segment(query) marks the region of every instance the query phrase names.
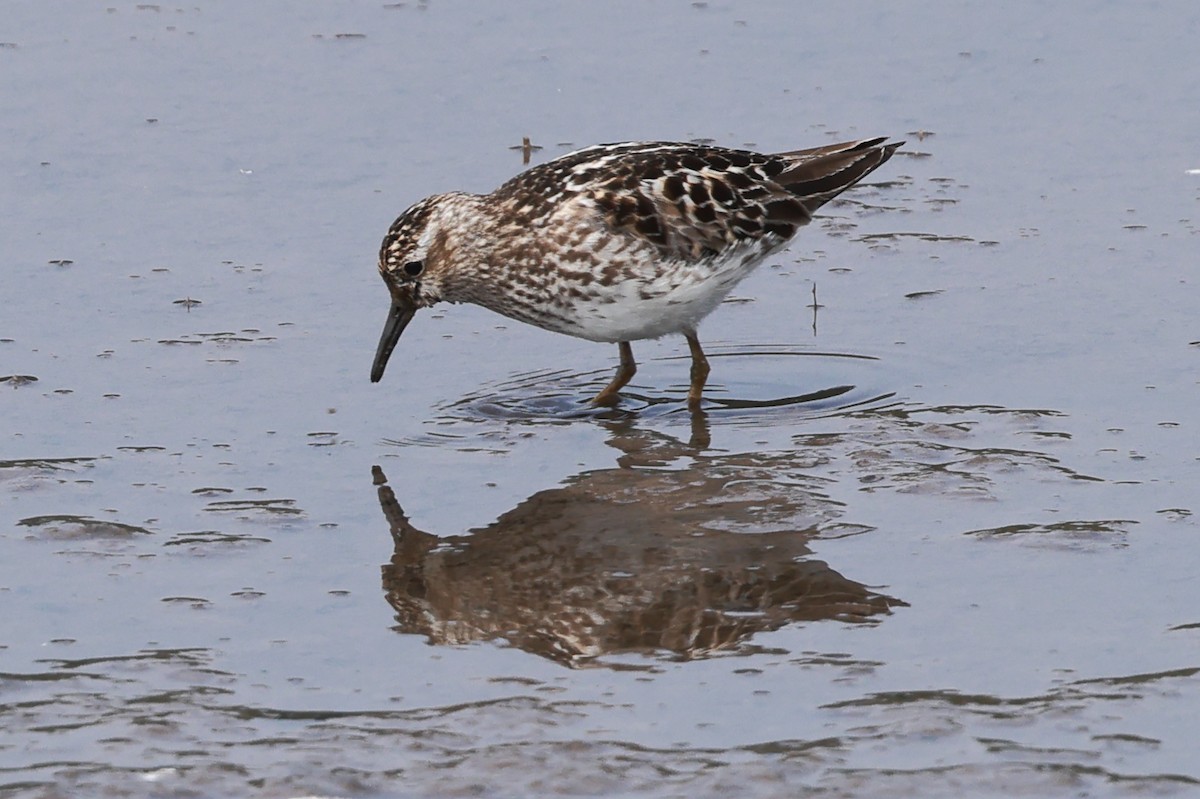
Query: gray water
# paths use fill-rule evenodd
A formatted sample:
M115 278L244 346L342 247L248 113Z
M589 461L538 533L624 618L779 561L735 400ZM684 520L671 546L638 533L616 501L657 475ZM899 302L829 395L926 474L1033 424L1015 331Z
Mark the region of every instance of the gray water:
M0 31L3 280L0 317L0 794L14 797L581 796L1096 796L1200 794L1200 594L1196 580L1200 335L1196 270L1200 205L1200 9L1191 3L977 4L611 3L13 4ZM463 305L421 314L405 334L380 385L366 380L388 299L375 267L379 238L405 206L434 191L491 189L522 169L521 137L532 138L534 164L592 142L663 138L782 150L876 134L907 139L906 148L741 285L700 331L714 365L705 413L686 412L687 347L678 337L634 345L642 368L618 410L593 411L583 402L612 376L617 349L553 335Z

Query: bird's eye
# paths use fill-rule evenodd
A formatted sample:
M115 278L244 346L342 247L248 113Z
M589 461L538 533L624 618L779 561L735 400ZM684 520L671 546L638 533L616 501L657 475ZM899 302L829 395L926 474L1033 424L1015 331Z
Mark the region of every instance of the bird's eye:
M420 261L412 261L404 264L403 270L408 277L417 277L424 271L424 263Z

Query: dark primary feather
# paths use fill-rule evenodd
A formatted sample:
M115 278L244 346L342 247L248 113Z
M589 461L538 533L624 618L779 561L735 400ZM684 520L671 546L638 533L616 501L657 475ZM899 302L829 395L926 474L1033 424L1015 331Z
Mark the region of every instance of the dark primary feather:
M886 162L904 142L886 143L885 136L858 142L850 142L779 154L794 161L777 181L802 200L810 214Z

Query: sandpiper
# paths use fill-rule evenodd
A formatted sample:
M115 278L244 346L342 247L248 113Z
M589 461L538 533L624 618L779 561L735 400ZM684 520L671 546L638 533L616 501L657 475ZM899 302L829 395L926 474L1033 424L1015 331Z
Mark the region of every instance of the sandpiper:
M487 196L456 192L431 196L410 207L391 226L380 249L379 269L391 295L391 307L373 363L371 382L379 382L397 341L417 310L440 302L473 303L522 322L585 339L619 344L620 364L612 381L591 400L597 405L613 405L636 371L630 341L683 334L692 356L688 405L699 408L709 366L696 334L698 324L767 256L783 247L818 208L886 162L901 144L881 137L773 154L678 142L633 142L598 145L575 151L521 173Z

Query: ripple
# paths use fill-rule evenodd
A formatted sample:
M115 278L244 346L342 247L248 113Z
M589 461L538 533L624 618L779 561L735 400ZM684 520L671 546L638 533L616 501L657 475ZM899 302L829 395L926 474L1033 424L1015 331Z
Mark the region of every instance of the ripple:
M815 415L881 402L894 396L894 390L879 386L882 362L876 356L851 353L821 352L775 345L741 345L728 348L715 347L708 355L714 371L705 392L703 410L717 422L723 418L751 416L761 422L763 413L780 409L800 409ZM438 408L442 420L473 421L570 421L580 419L622 418L633 415L650 418L675 414L688 415L686 382L688 355L650 359L640 365L638 379L623 391L620 404L614 408L597 408L589 402L612 378L612 369L608 367L586 371L540 370L518 374L499 382L482 385L479 390ZM803 368L799 359L811 359Z

